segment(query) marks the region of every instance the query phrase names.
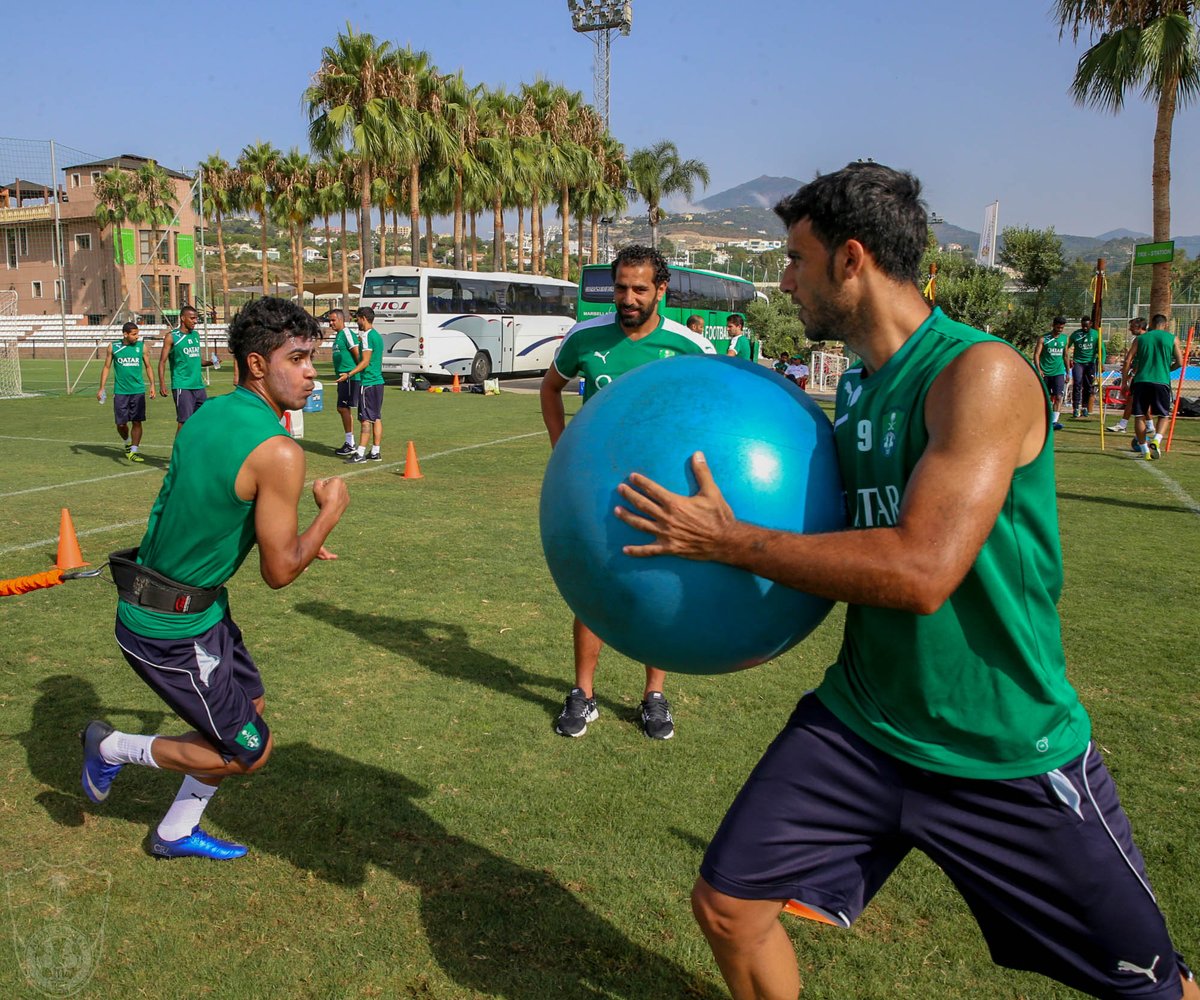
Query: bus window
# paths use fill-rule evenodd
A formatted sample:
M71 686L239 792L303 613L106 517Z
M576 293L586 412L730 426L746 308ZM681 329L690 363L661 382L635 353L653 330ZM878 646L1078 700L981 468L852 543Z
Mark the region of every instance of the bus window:
M463 295L463 310L483 314L498 314L503 311L500 300L503 296L504 288L495 282L482 279L460 279Z
M691 307L693 296L692 287L693 275L688 272L671 269L667 293L665 299L665 303L668 307L685 309Z
M455 279L431 276L428 280L427 305L428 311L432 313L449 313L455 311L454 301L457 296L461 301L461 294L458 290L458 283Z
M613 303L613 279L611 269L604 267L602 268L585 268L582 273L581 297L585 302L600 303Z
M381 276L368 276L365 280L360 298L365 300L371 298L413 298L418 295L419 287L419 276L409 276L383 275Z

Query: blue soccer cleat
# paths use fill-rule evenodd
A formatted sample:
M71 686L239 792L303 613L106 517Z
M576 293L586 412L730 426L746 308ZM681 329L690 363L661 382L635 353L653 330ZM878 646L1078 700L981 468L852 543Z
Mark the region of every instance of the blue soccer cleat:
M107 798L112 784L123 765L106 763L100 752L100 742L114 731L113 727L102 721L92 720L80 736L83 746L83 762L81 782L86 795L94 803L101 803Z
M188 836L172 841L163 840L156 831L151 835L150 852L156 858L169 859L187 857L209 858L215 860L231 860L243 857L249 851L245 846L229 841L225 841L212 836L196 826Z

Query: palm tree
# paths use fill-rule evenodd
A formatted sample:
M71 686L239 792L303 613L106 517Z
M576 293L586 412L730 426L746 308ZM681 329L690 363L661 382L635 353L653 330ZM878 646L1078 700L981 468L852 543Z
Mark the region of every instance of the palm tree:
M651 231L651 246L657 247L658 224L664 216L660 206L662 199L675 194L682 194L689 198L693 196L696 182L701 181L706 187L710 179L707 166L697 159L681 160L676 144L668 140L663 140L648 148L635 151L630 159L629 166L630 183L634 192L646 202L649 226Z
M125 267L135 264L134 249L123 244L123 225L135 215L137 199L133 183L133 175L115 167L104 172L96 182L95 191L97 202L94 217L101 227L111 226L113 230L114 260L121 297L121 307L125 306L128 298L125 277ZM114 313L114 317L119 315L120 307Z
M261 141L243 148L237 164L246 206L251 208L258 214L260 221L261 279L263 296L269 295L268 255L268 204L273 196L272 187L275 167L281 152L270 143Z
M237 193L235 182L235 173L217 151L200 164L203 175L204 198L203 215L213 221L216 231L222 287L222 315L228 320L230 314L229 299L229 283L226 252L223 235L223 217L237 206Z
M274 180L275 193L274 206L278 217L287 227L292 256L293 282L298 302L303 305L304 280L303 267L303 235L305 229L314 216L315 204L312 163L308 155L294 147L286 154L280 157L275 165Z
M358 156L360 209L360 245L364 272L373 265L373 249L370 234L372 223L372 175L390 158L393 148L396 115L393 109L397 92L397 59L389 42L377 42L372 34L357 31L348 22L346 34L339 33L334 46L323 49L321 64L303 98L310 121L309 134L312 148L323 156L347 142Z
M140 166L134 176L133 186L137 196L135 221L151 225L150 252L153 277L153 300L156 313L162 310L158 244L160 228L169 227L175 219L177 204L173 180L167 172L152 159ZM168 296L167 307L171 304Z
M1200 95L1200 26L1197 22L1200 7L1195 0L1055 0L1054 15L1060 26L1060 37L1069 31L1076 42L1084 30L1097 39L1079 59L1071 91L1076 103L1115 113L1122 111L1128 89L1140 88L1142 97L1158 105L1153 146L1152 191L1152 225L1154 242L1170 240L1170 158L1173 123L1177 110ZM1171 301L1170 262L1153 264L1149 312L1169 314Z
M490 185L490 200L493 213L493 238L492 271L506 271L504 209L510 203L515 177L514 150L505 115L512 98L503 89L486 93L481 110L481 128L485 134L480 146Z

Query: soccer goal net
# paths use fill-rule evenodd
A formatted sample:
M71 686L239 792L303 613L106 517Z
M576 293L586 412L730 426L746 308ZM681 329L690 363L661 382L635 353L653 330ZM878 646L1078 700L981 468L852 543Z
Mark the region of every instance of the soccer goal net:
M3 327L3 318L16 315L17 303L17 294L10 290L0 290L0 399L23 396L17 342Z

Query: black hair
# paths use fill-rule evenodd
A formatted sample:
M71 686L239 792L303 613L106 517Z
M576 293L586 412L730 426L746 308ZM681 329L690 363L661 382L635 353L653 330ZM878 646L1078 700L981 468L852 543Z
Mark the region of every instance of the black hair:
M774 210L788 228L803 219L808 219L814 234L831 254L848 240L857 240L870 254L881 271L894 280L918 284L921 260L926 248L928 227L925 203L920 199L921 185L915 175L870 162L855 162L831 174L820 175L775 206ZM832 257L827 268L832 276Z
M1158 313L1151 316L1150 321L1150 329L1166 329L1169 319L1166 314Z
M637 266L645 264L651 265L654 271L653 282L656 286L669 282L670 274L666 260L658 250L644 245L631 244L618 251L612 263L611 269L614 280L619 266Z
M1085 315L1080 317L1080 323L1086 323L1091 324L1091 315Z
M356 317L361 316L365 318L370 322L373 322L375 317L375 312L372 307L366 306L360 306L355 312Z
M129 320L122 325L122 335L138 329L138 324Z
M199 311L193 305L189 304L184 304L180 309L180 313L181 317L184 312L190 312L194 313L199 317Z
M248 373L247 359L252 352L266 358L291 338L321 341L322 333L315 319L296 304L279 298L262 297L252 301L237 312L228 328L228 348L235 358L243 377Z
M1135 327L1139 329L1146 329L1147 325L1146 320L1141 317L1132 317L1129 322Z
M1061 316L1055 316L1052 321L1052 325L1065 325L1066 321L1065 317Z

